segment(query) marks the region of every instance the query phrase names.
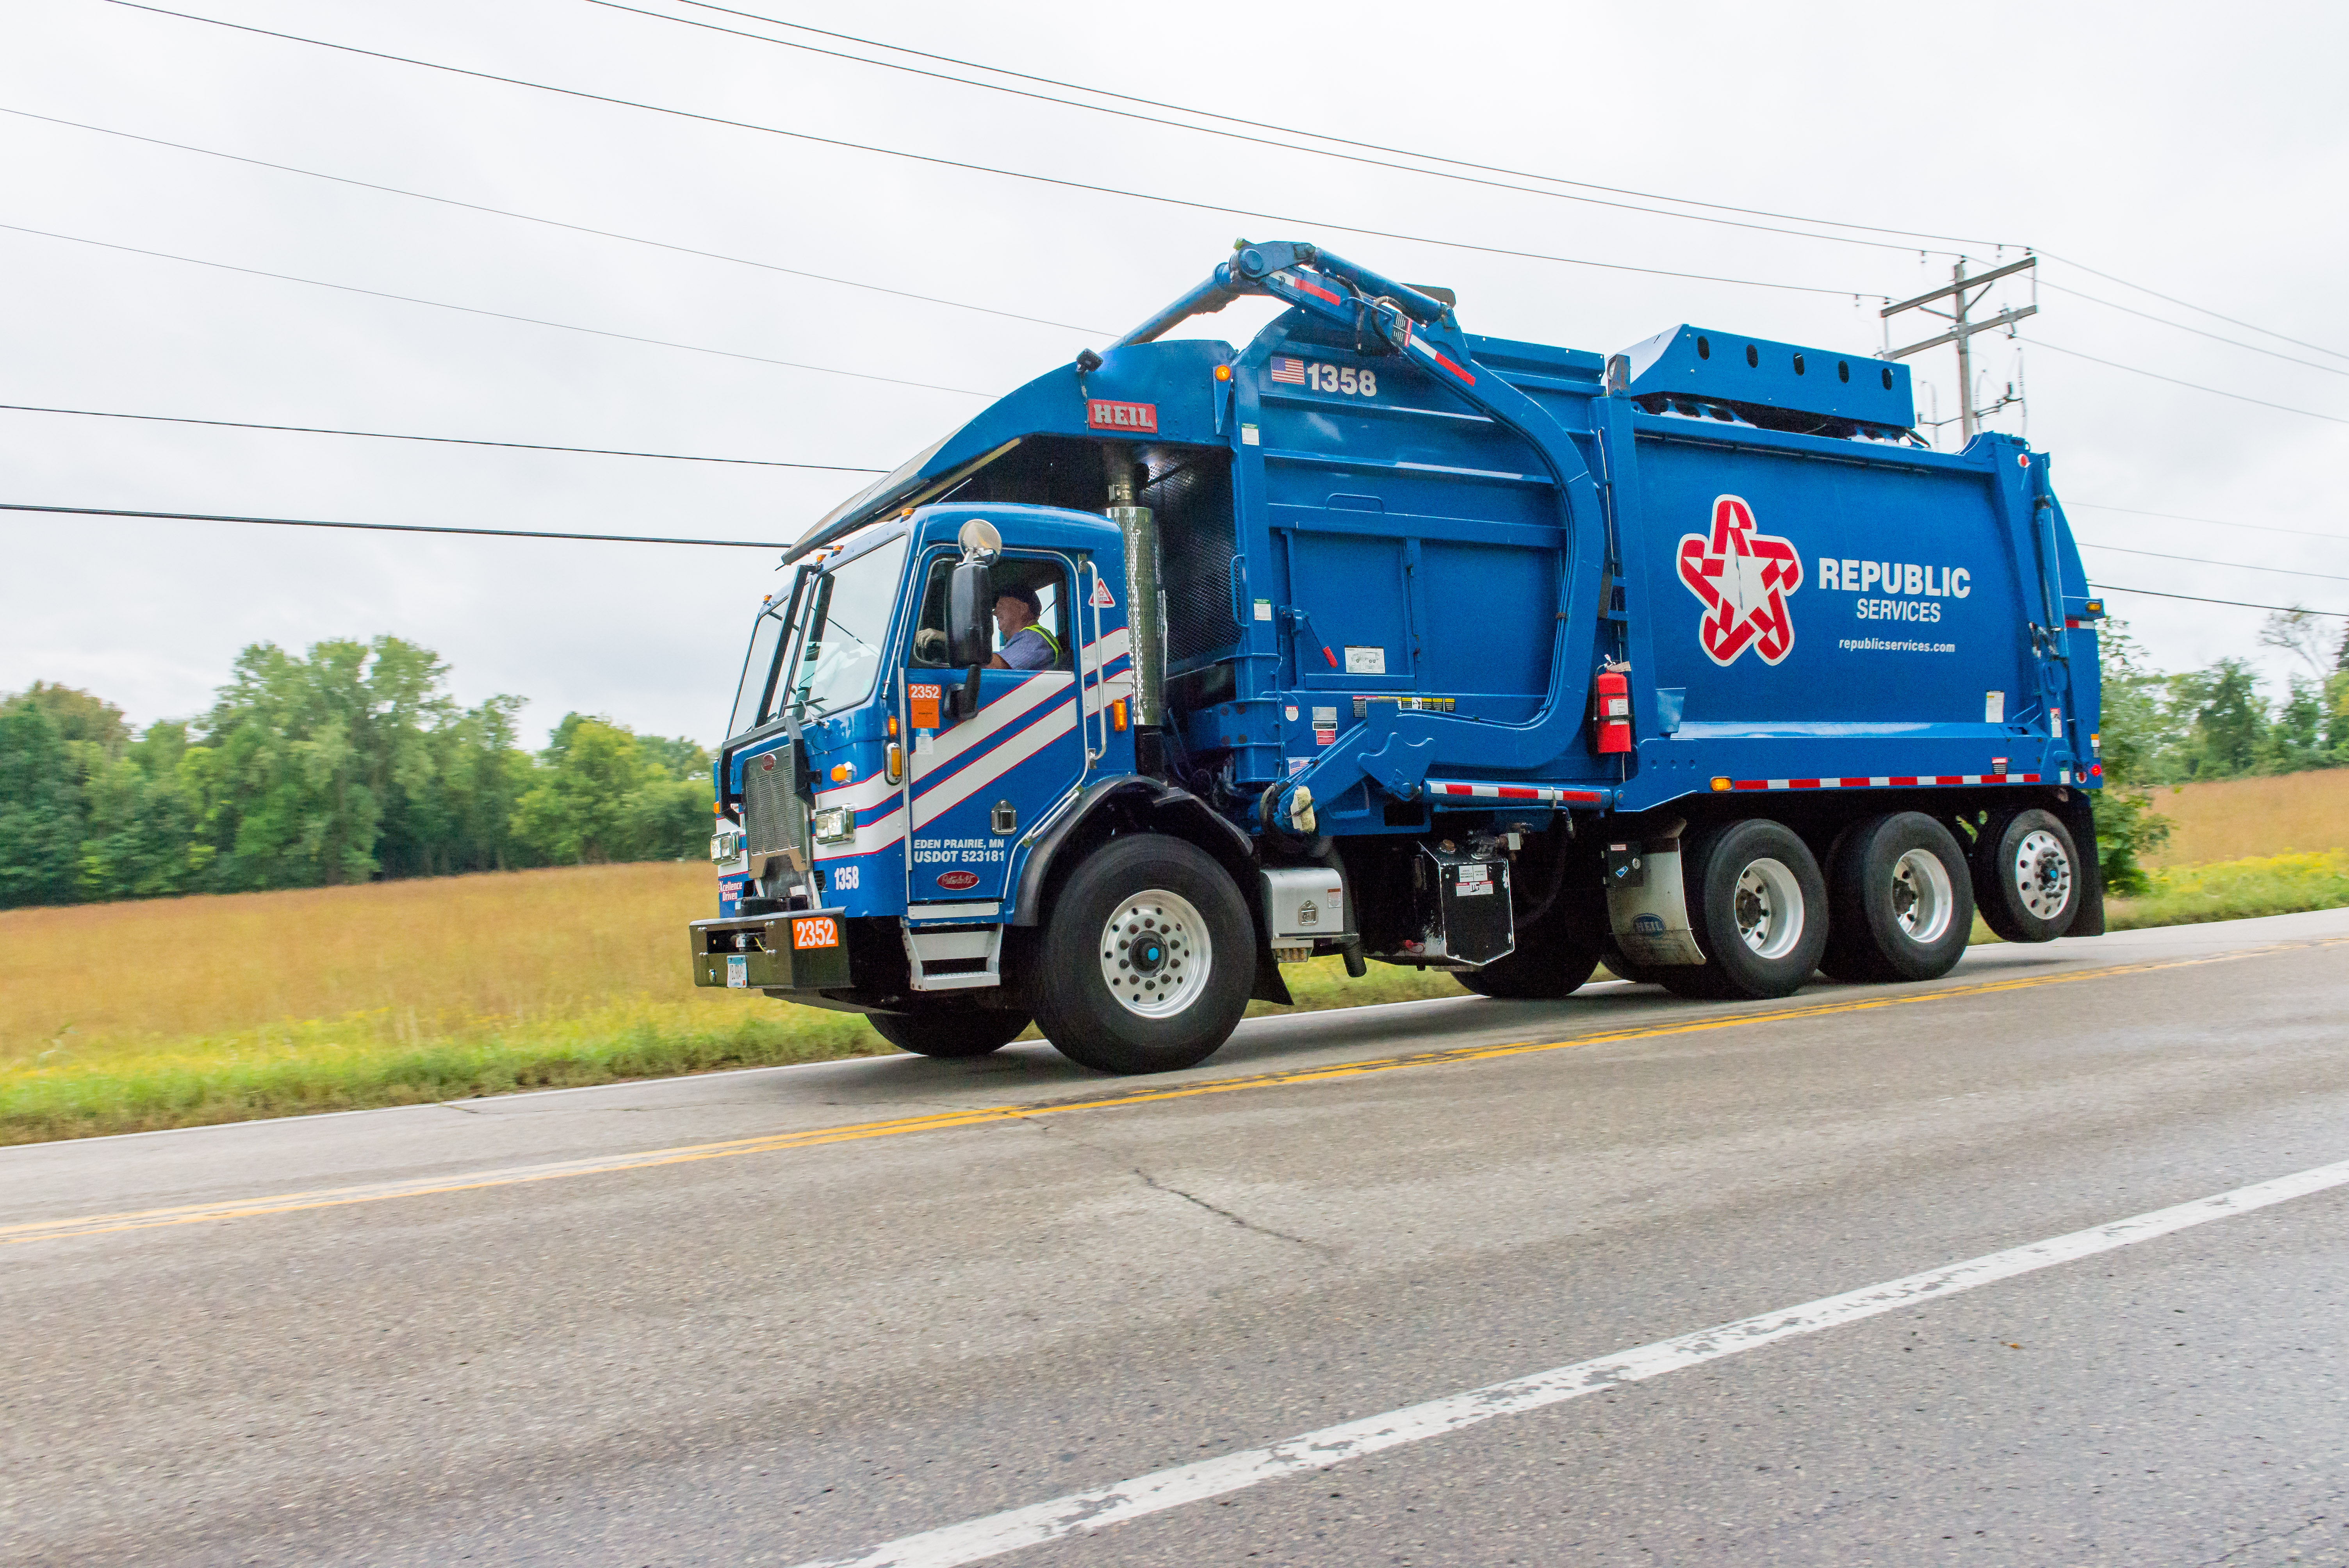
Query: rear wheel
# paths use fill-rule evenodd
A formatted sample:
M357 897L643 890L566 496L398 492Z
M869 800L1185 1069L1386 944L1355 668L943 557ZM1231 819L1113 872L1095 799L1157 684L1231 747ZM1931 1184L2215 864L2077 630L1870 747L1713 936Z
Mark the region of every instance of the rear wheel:
M1057 896L1036 949L1032 991L1039 1026L1058 1049L1083 1066L1121 1075L1164 1071L1195 1065L1223 1045L1246 1009L1255 968L1254 923L1231 880L1202 850L1169 836L1144 833L1114 839L1082 863Z
M968 1058L991 1053L1016 1037L1031 1020L1025 1014L968 1006L952 1008L941 1006L909 1014L870 1014L866 1018L877 1034L902 1050L939 1058Z
M1598 944L1569 931L1562 919L1553 917L1520 936L1515 951L1507 956L1477 969L1457 971L1454 977L1469 990L1489 997L1542 999L1566 997L1588 981L1600 958Z
M2045 942L2062 935L2070 927L2078 907L2078 851L2070 833L2059 819L2044 810L2033 809L1986 822L1977 845L1972 869L1975 897L1985 923L2003 940L2019 943Z
M1827 938L1827 903L1825 883L1814 856L1800 836L1775 820L1749 820L1724 824L1704 834L1687 861L1686 888L1692 927L1709 962L1700 969L1661 978L1682 995L1754 998L1789 995L1816 972Z
M1830 921L1822 968L1836 978L1857 981L1911 981L1935 978L1949 972L1963 955L1971 930L1974 904L1970 870L1953 835L1937 820L1915 811L1880 816L1857 824L1840 838L1828 870Z

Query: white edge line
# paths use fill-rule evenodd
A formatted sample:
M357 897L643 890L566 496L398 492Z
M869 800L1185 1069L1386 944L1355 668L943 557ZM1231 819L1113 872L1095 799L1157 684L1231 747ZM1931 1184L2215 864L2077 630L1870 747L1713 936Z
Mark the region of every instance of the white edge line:
M1120 1483L901 1538L855 1556L803 1564L803 1568L952 1568L1442 1435L1497 1417L1531 1410L2012 1278L2349 1183L2349 1160L2184 1203L1671 1338L1308 1433L1268 1446L1146 1474Z

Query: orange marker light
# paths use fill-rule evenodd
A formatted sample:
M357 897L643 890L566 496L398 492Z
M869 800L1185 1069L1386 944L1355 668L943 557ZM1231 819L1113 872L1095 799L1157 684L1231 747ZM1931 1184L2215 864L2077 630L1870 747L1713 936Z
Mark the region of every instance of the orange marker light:
M1220 382L1227 382L1231 379L1232 374L1231 367L1227 365L1219 364L1214 367L1214 378Z
M1113 729L1121 733L1128 728L1128 707L1125 699L1120 698L1112 701L1111 707L1111 719Z

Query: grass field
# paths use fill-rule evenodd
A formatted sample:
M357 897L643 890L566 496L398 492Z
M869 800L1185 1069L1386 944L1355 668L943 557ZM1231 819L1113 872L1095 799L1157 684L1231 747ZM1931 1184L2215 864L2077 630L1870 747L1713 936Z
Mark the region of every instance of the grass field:
M860 1017L692 985L685 925L716 913L712 874L705 865L662 863L562 869L303 891L0 913L0 1143L88 1135L891 1051ZM1335 958L1287 972L1302 1008L1462 993L1450 976L1376 966L1366 981L1348 983Z
M700 865L636 864L412 881L347 888L0 913L0 1143L92 1135L892 1051L860 1017L691 985L685 923L714 912L711 872ZM2115 930L2349 905L2349 848L2158 870L2150 896L2109 906ZM1373 965L1367 979L1350 983L1334 957L1285 972L1302 1009L1464 994L1451 976ZM2299 776L2341 786L2349 774Z
M2282 854L2349 849L2349 769L2332 769L2272 777L2240 779L2158 789L2153 793L2153 809L2174 823L2171 840L2147 862L2151 866L2181 867Z

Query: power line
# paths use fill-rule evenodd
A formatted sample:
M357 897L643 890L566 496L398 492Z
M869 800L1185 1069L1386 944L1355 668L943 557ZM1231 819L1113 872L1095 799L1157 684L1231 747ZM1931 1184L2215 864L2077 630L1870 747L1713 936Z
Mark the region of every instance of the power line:
M1434 238L1299 216L1238 208L1039 174L866 144L520 78L181 12L130 0L106 0L122 7L366 57L701 123L1064 189L1311 229L1321 229L1484 254L1682 279L1844 297L1880 297L1868 291L1766 281L1648 267Z
M679 0L682 4L841 41L1039 84L1248 128L1428 161L1460 168L1619 195L1783 221L1965 244L2001 246L2007 242L1958 237L1923 232L1821 219L1605 185L1346 138L1306 129L1267 122L1020 71L843 33L716 5L705 0ZM867 64L904 69L885 61L864 60ZM968 82L973 87L990 87L994 84ZM1071 107L1092 108L1098 106L1077 104ZM683 18L662 17L680 22Z
M3 410L291 433L302 433L523 450L792 469L810 470L877 474L890 471L876 468L531 443L331 428L319 428L54 407L0 404Z
M1807 239L1908 253L1919 249L1911 243L1821 233L1661 208L1511 183L1506 181L1419 167L1329 149L1300 146L1266 137L1181 121L1098 104L1091 104L895 62L872 58L695 19L648 10L616 0L585 0L585 4L652 19L854 63L1044 103L1292 152L1546 198ZM716 5L703 5L707 9L775 26L794 26L779 19ZM957 61L979 71L991 67ZM1315 134L1291 130L1291 136Z
M2285 335L2128 281L2078 262L2042 250L2041 255L2150 296L2271 337L2338 358L2349 359L2349 354Z
M2120 304L2041 279L2042 287L2178 330L2297 365L2340 376L2349 377L2349 369L2321 364L2169 320L2164 317Z
M2104 593L2122 593L2189 602L2265 610L2287 614L2296 613L2324 617L2349 620L2349 613L2311 610L2302 606L2286 606L2213 598L2102 583L2090 584Z
M0 511L152 520L221 522L278 526L545 540L770 549L789 548L786 544L772 542L651 536L633 536L564 531L476 528L440 525L380 523L66 506L0 502Z
M2349 424L2349 419L2206 386L2058 346L2039 338L2026 340L2033 346L2195 390L2339 424Z
M2085 541L2075 541L2084 547L2170 561L2274 573L2290 576L2318 578L2333 581L2349 582L2349 575L2313 572L2297 568L2262 566L2246 562L2192 557L2105 544Z
M2092 510L2201 524L2335 541L2349 540L2349 536L2337 533L2299 530L2188 516L2091 503L2068 501L2064 503L2067 510Z
M244 274L502 320L538 325L609 338L842 377L977 397L992 396L977 391L673 341L454 304L152 250L0 222L0 231L7 231Z
M1103 334L1107 329L1071 324L777 264L406 189L19 109L0 105L0 113L265 169L657 249L931 304L1081 333Z

